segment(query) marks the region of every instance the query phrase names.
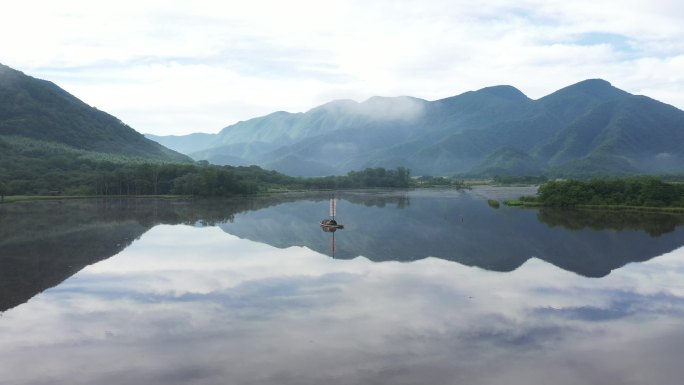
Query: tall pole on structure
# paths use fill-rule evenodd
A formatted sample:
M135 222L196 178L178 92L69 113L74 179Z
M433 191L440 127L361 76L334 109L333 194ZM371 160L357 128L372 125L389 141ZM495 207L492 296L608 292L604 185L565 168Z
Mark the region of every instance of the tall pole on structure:
M330 205L330 215L333 220L335 219L336 211L336 202L334 194L331 196Z

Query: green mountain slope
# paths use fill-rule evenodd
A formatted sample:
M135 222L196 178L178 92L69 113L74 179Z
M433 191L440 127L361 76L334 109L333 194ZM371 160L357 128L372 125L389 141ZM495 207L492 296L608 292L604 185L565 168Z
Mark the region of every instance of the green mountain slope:
M471 170L471 174L479 176L493 177L496 176L520 176L539 175L544 171L537 160L533 158L527 153L519 149L508 146L500 149L492 153L479 164Z
M592 159L596 169L603 168L606 172L611 173L610 164L615 164L615 172L624 173L630 169L643 172L680 172L684 163L684 112L673 107L643 96L629 96L602 104L571 124L557 135L552 141L540 148L538 155L561 173L563 169L576 170L577 162L583 159Z
M590 111L592 109L605 102L630 96L630 94L613 86L607 81L600 79L588 79L559 90L538 100L537 103L563 123L567 124Z
M187 157L164 147L153 141L149 140L113 116L89 106L51 82L34 78L0 64L0 136L9 136L31 138L37 140L62 144L76 149L159 160L174 161L189 161Z

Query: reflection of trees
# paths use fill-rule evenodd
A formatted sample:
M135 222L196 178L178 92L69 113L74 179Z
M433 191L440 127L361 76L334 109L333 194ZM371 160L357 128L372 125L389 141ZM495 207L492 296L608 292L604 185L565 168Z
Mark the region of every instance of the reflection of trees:
M173 200L110 198L87 200L50 201L4 204L0 207L0 312L22 303L44 290L58 284L88 265L110 257L120 252L156 224L193 224L199 222L209 224L232 221L236 213L267 207L282 201L255 198L245 199L201 200ZM288 197L280 197L284 202Z
M199 222L211 225L222 222L232 222L235 215L242 212L253 211L300 200L325 201L331 197L331 192L315 192L309 193L278 194L273 196L241 198L181 200L116 198L52 201L43 201L9 204L0 207L0 246L13 242L34 241L63 232L69 232L89 224L134 221L146 228L159 224L193 224ZM399 208L404 208L410 205L408 194L404 192L381 194L362 194L351 192L336 193L336 197L354 204L362 204L369 207L384 207L390 203Z
M408 190L358 190L354 191L324 191L281 194L265 197L250 198L258 205L260 201L264 201L268 202L268 206L255 207L258 209L285 203L301 200L308 200L316 202L329 200L333 195L339 200L344 200L353 204L362 205L369 207L376 207L383 208L389 205L394 205L398 208L402 209L410 206L410 200Z
M344 192L336 194L336 196L349 202L355 204L362 204L368 207L378 207L383 208L389 204L394 205L398 208L402 209L410 206L410 199L407 191L394 191L390 193L367 194L369 193L360 194L351 192L346 193Z
M674 231L676 227L684 224L684 215L680 215L634 211L619 211L576 209L564 209L544 207L539 210L538 216L539 220L551 226L561 226L573 230L588 228L595 230L641 230L655 237Z

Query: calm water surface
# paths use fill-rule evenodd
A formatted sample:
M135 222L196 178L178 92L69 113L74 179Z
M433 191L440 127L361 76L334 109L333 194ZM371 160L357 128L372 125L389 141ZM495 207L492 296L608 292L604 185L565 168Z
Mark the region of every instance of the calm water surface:
M683 217L657 214L538 210L489 206L486 199L514 197L530 192L519 189L476 188L470 191L354 192L338 193L338 219L346 228L333 234L322 232L317 223L327 215L327 194L291 195L249 200L184 201L124 200L26 203L0 206L0 384L27 384L682 384L684 369L684 225Z

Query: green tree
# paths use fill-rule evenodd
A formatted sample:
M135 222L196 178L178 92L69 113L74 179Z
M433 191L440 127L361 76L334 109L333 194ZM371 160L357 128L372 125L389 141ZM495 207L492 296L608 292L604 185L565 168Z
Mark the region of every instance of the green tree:
M570 206L586 204L593 205L617 205L658 207L669 206L680 206L684 199L684 185L667 183L653 177L642 177L640 178L616 179L595 179L587 181L570 180L561 182L553 181L543 184L539 189L539 198L545 205L554 206Z

